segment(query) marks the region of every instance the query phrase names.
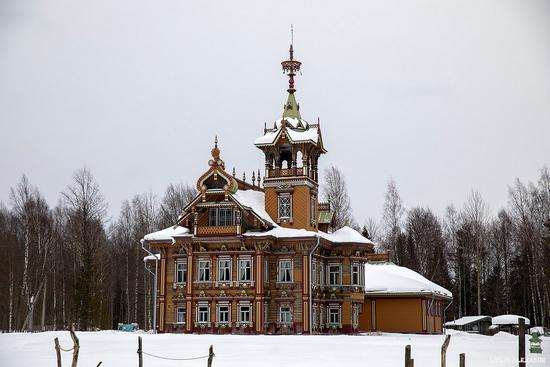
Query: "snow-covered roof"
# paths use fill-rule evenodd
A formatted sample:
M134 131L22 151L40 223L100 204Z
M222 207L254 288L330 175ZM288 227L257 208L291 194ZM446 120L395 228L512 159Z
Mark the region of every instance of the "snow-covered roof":
M149 255L144 257L143 260L145 262L157 260L160 260L160 254L155 254L153 255Z
M307 128L309 124L308 123L308 122L302 119L300 119L289 117L284 117L280 118L275 121L275 125L276 129L280 128L282 124L282 120L286 120L287 123L293 128Z
M272 236L278 238L288 238L311 237L319 236L335 244L344 244L348 243L359 244L373 244L372 241L368 240L355 230L346 226L332 233L328 233L321 231L316 232L303 229L296 229L281 227L275 224L274 223L274 228L268 231L260 232L247 232L243 235L252 237L257 236Z
M177 225L175 225L156 232L150 233L145 235L143 239L147 241L162 240L171 240L175 237L184 236L191 236L190 232L188 228Z
M264 192L252 190L239 190L233 194L232 193L233 198L239 202L243 206L251 210L263 220L275 226L275 223L265 209L265 196Z
M286 131L288 136L293 143L310 141L314 143L318 143L318 128L315 124L314 126L309 126L305 129L299 129L287 128ZM262 136L255 139L254 144L257 145L265 145L274 144L278 135L281 131L280 125L274 130L268 131ZM287 121L295 119L286 118ZM302 121L305 123L305 121L301 120Z
M525 319L525 323L526 325L530 325L530 321L528 318L521 316L510 314L505 314L507 315L502 315L496 316L492 318L492 323L495 325L518 325L518 320L520 317L524 319Z
M383 295L402 294L407 295L420 294L433 295L448 298L452 298L452 293L446 289L427 279L419 273L405 267L398 266L389 262L376 264L367 263L365 266L365 291L367 295Z
M348 226L345 226L331 233L326 233L321 231L317 232L324 238L334 243L353 243L370 244L374 244L373 242L366 238L354 229Z
M458 326L462 326L482 320L488 318L490 319L490 316L465 316L463 317L453 321L446 322L444 325L447 326L454 326L454 325Z

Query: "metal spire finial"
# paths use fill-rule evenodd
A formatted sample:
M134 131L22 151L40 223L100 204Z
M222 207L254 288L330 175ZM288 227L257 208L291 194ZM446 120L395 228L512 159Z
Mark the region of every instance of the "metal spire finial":
M301 62L294 60L293 53L293 25L291 25L291 42L289 50L289 60L284 61L281 63L282 65L283 72L289 76L289 88L286 90L291 94L295 93L294 82L294 77L298 71L300 71Z

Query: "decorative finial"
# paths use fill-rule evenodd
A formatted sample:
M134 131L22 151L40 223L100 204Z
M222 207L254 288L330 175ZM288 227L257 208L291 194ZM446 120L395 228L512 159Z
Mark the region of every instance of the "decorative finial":
M258 187L260 186L261 178L260 173L260 169L258 169L257 173Z
M220 156L220 150L218 147L218 143L217 134L215 137L215 145L213 149L211 151L212 156L216 161L219 160Z
M233 177L237 176L236 175L236 171L234 166L232 172Z
M243 171L243 180L242 178L243 182L246 182L246 178L245 171Z
M252 185L255 186L255 180L256 182L255 173L253 170L252 175Z
M301 62L294 60L293 53L293 25L291 25L291 42L289 50L289 60L284 61L281 63L282 65L283 72L289 76L289 88L286 90L291 94L295 93L294 82L294 77L298 71L300 71Z

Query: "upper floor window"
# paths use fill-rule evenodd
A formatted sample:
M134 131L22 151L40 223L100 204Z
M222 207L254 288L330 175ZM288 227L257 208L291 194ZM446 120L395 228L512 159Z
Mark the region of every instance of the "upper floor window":
M180 259L179 258L176 262L176 270L175 283L185 283L187 278L187 265L186 260Z
M247 258L243 259L239 259L239 281L251 281L252 262L252 258Z
M293 265L292 260L280 260L279 263L279 282L292 282Z
M313 196L311 196L310 201L310 205L311 221L311 225L314 226L315 224L315 197Z
M312 284L317 284L317 263L318 262L314 261L312 263L312 274L311 276L312 280Z
M231 260L227 258L221 258L223 259L218 259L218 279L216 279L220 282L227 282L231 281Z
M218 208L209 208L209 226L231 226L235 224L234 216L234 212L232 207L222 207Z
M281 193L278 197L278 204L279 218L291 218L292 216L292 203L291 194L289 193Z
M320 267L319 284L322 286L324 286L325 282L325 268L323 263L320 263Z
M357 285L355 286L362 285L363 283L363 278L364 274L363 267L359 264L352 264L351 267L351 285Z
M341 285L341 265L337 264L329 264L328 269L328 277L329 275L328 281L328 285Z
M198 263L199 277L198 281L210 281L211 277L210 275L210 271L211 267L210 260L199 260Z

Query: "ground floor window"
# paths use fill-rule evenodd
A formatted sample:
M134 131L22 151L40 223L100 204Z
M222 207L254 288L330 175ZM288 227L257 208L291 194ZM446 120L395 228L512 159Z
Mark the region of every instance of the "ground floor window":
M341 322L341 314L340 307L339 307L333 306L335 307L329 307L328 310L328 323L331 325L339 325Z
M221 324L226 324L230 322L230 306L226 304L219 304L218 307L217 318L217 322Z
M178 306L176 309L176 323L185 323L186 321L186 308L181 306Z
M250 304L242 304L244 305L239 305L239 323L250 323L251 321L251 308Z
M202 323L206 323L210 321L210 309L209 305L201 304L197 306L197 322Z
M281 306L280 309L279 316L280 314L279 320L281 324L290 324L292 323L292 319L291 310L290 306Z

